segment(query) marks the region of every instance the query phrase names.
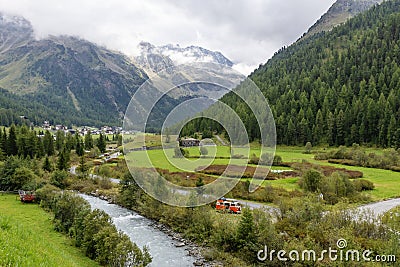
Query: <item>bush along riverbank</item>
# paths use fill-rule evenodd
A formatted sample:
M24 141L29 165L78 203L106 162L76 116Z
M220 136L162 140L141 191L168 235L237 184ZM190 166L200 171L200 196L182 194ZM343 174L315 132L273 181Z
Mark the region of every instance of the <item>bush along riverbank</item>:
M104 266L147 266L151 261L151 257L146 246L141 250L137 245L131 242L128 236L118 231L112 223L111 219L105 212L98 210L91 211L89 203L85 200L73 193L62 191L50 185L47 185L37 191L37 196L40 201L41 205L44 209L54 213L54 224L56 230L67 235L74 240L75 245L83 250L86 256Z
M166 226L165 231L169 228L175 232L179 232L182 237L193 242L202 247L202 254L206 260L222 262L225 266L252 266L256 265L269 266L282 266L282 262L275 258L270 261L260 262L257 257L258 251L266 246L271 250L277 251L281 250L290 251L296 248L312 249L319 253L325 248L334 247L339 238L349 241L349 249L361 250L367 247L376 253L383 255L388 254L399 256L400 249L397 234L389 230L387 224L368 219L372 215L368 213L361 216L357 211L343 206L336 208L329 205L331 212L327 213L328 206L318 200L318 195L306 192L302 196L290 198L280 198L275 201L280 214L275 220L271 220L271 215L261 210L254 210L244 209L241 215L222 214L218 213L209 205L193 208L174 207L166 205L148 196L136 183L132 175L147 175L139 171L132 174L128 173L121 179L119 192L116 198L118 204L135 211ZM337 266L335 262L324 261L324 266ZM360 216L367 219L358 221L354 220L355 216Z
M89 191L85 189L95 189L93 188L86 188L80 192L95 197L96 197L109 203L118 205L136 212L152 222L149 225L149 226L162 232L170 237L176 247L184 247L188 255L196 259L193 263L194 266L212 267L219 266L223 266L223 264L211 257L204 255L208 249L208 240L203 240L210 236L206 233L205 238L194 238L195 234L188 235L188 231L181 231L187 229L186 225L179 226L179 222L183 222L183 217L188 217L187 218L186 224L195 218L199 219L203 216L185 216L190 213L199 213L198 209L202 210L201 214L208 214L213 212L209 206L200 208L181 208L168 206L157 201L148 196L143 191L141 194L141 204L132 206L129 201L124 201L121 195L122 190L116 194L114 190L103 190L99 189L94 191ZM149 203L155 203L159 209L157 212L152 209L144 210L142 208L147 205L154 205ZM160 215L162 210L167 211L170 215L166 218L161 218ZM171 223L174 219L174 213L181 218L172 224ZM125 191L126 195L130 197L129 191ZM199 227L198 231L201 231L206 228ZM130 178L130 173L126 175Z

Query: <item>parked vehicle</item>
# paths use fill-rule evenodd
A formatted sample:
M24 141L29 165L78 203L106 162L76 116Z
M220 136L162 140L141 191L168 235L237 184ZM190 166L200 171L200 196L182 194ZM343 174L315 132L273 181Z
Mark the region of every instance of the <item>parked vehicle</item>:
M216 203L216 210L219 211L224 211L226 212L238 214L241 213L241 205L237 200L233 199L228 199L223 197L223 198L218 199Z
M36 198L35 193L34 191L27 191L19 190L18 193L19 193L20 201L24 203L30 202L34 202Z

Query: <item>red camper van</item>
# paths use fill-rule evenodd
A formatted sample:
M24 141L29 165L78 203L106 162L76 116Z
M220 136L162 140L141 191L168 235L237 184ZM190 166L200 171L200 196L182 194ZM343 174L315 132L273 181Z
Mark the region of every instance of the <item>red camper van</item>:
M226 198L223 197L223 198L218 199L216 203L216 210L219 211L226 211L232 213L238 214L241 213L241 205L238 201L234 199L230 199Z

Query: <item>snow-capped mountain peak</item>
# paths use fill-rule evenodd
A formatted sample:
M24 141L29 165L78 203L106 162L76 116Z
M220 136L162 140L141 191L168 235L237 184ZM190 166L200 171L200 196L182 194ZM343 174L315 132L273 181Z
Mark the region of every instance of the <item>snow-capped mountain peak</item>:
M32 27L30 22L24 18L20 16L17 16L0 12L0 25L4 25L3 26L7 25L8 27L12 26L16 28L21 28L25 29L30 30L32 31Z
M154 71L158 71L161 67L166 68L171 66L171 62L174 65L178 65L187 63L200 62L207 62L219 64L230 67L232 67L233 63L221 53L217 51L211 51L202 47L194 46L182 47L178 44L169 44L161 46L156 46L150 43L146 42L141 42L139 46L141 53L136 59L139 64Z

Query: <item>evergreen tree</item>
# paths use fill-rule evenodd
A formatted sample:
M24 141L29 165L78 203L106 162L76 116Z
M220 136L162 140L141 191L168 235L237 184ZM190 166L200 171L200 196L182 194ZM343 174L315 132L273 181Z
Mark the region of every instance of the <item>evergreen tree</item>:
M88 168L85 161L85 157L83 156L81 156L79 162L78 171L79 171L81 176L82 176L84 179L87 175Z
M94 146L93 138L92 137L90 129L86 134L85 137L84 141L85 149L86 150L91 150Z
M56 138L55 147L57 151L61 151L61 150L64 146L65 139L65 135L64 131L58 130L56 133Z
M238 226L237 235L237 239L240 249L241 247L250 246L255 240L255 228L252 211L248 208L244 209Z
M68 171L69 167L69 153L67 148L64 148L59 152L57 164L57 169L59 170L63 170Z
M47 130L44 135L43 139L43 143L44 149L46 155L50 156L54 155L55 151L54 150L54 140L52 134Z
M313 138L314 142L321 142L322 138L323 140L324 132L324 122L322 113L320 109L319 109L317 113L316 118L315 126L313 132Z
M39 158L41 158L45 156L44 146L42 141L40 137L37 137L37 148L38 154L37 154Z
M340 110L337 116L336 121L336 145L344 145L345 135L345 119L343 110Z
M394 147L397 149L399 149L400 147L400 128L398 128L395 133L395 141L392 143L394 143Z
M287 133L287 144L289 145L293 145L297 143L297 139L296 136L297 134L296 127L291 118L290 119L288 124Z
M349 144L358 143L359 143L358 130L356 125L354 124L352 124L350 131L350 133Z
M37 138L35 131L32 131L27 134L27 154L30 158L39 157L38 142L41 142L41 140Z
M309 132L308 123L307 119L306 119L303 117L300 122L298 128L299 128L299 132L298 143L300 144L304 144L309 137Z
M327 117L327 131L326 135L327 137L327 141L329 145L334 145L335 141L334 140L334 129L335 121L332 113L329 110Z
M49 159L47 155L46 157L43 165L43 170L48 171L46 172L51 172L53 169Z
M84 155L84 144L82 139L77 132L75 135L76 150L75 150L77 155L81 157Z
M16 128L14 124L10 126L7 142L7 155L17 155L18 153L17 139Z
M106 151L106 142L105 137L101 132L97 141L97 146L99 149L101 153L105 153Z
M397 124L395 116L392 113L390 120L388 128L387 138L388 142L388 146L390 147L394 147L396 144L396 136Z
M2 138L0 141L0 143L2 147L4 153L7 154L7 133L5 127L3 127L3 131Z
M65 147L67 148L68 152L69 152L74 149L76 148L76 140L72 134L71 133L67 133L66 137L65 138Z

